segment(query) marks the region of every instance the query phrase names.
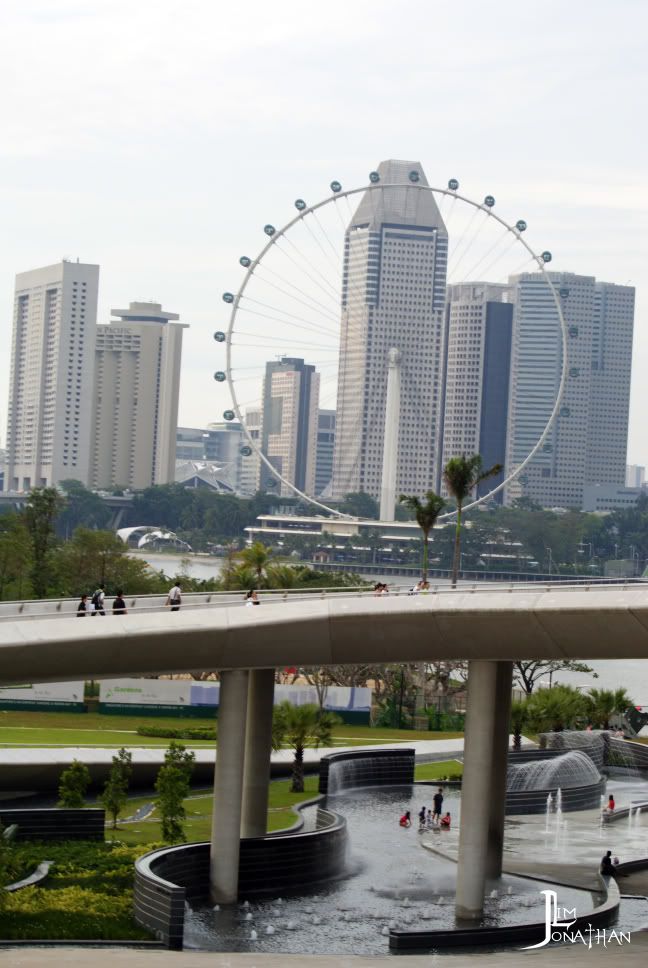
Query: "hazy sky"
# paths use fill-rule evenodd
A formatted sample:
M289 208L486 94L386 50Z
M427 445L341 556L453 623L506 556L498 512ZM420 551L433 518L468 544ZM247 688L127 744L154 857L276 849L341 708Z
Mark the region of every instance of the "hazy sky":
M530 244L554 252L554 267L638 287L629 460L648 464L648 333L648 142L646 131L648 5L640 0L533 0L452 0L281 2L216 3L205 0L68 0L9 0L0 9L1 171L0 290L4 351L0 372L0 435L4 441L14 273L69 257L101 264L99 322L130 300L154 298L191 325L186 332L179 421L199 426L220 418L226 401L211 377L220 360L211 333L227 323L221 291L238 287L238 256L259 251L265 221L280 225L293 215L293 199L325 197L332 177L350 186L362 184L379 160L390 157L420 159L432 184L444 184L453 175L472 198L494 194L501 216L528 220Z

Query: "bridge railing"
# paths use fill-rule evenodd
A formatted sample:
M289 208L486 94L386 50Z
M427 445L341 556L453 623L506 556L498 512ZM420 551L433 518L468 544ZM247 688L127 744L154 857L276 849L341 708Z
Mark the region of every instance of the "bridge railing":
M258 590L260 603L275 605L332 598L339 599L411 597L444 596L475 594L509 593L513 595L558 593L562 595L577 591L604 593L644 588L648 582L640 579L600 579L594 581L567 583L563 581L554 583L535 583L530 587L518 583L460 582L455 589L448 583L431 585L429 590L413 595L411 583L389 583L389 594L376 596L376 592L366 586L286 589ZM79 598L31 600L0 602L0 621L70 618L76 616ZM244 606L245 591L237 590L190 593L182 593L182 610ZM141 614L165 611L167 598L166 594L124 595L127 611ZM114 596L107 596L104 608L107 616L111 613ZM85 613L87 618L102 617Z

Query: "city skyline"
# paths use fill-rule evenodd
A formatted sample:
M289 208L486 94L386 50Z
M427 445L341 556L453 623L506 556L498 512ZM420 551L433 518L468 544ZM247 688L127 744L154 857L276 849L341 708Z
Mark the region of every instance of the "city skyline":
M238 256L260 250L266 221L281 225L291 217L294 197L323 198L333 177L347 186L364 184L375 157L419 157L431 183L442 185L456 176L469 196L479 199L491 191L504 218L526 218L530 244L553 251L553 268L637 286L636 373L648 367L648 335L641 323L648 309L648 197L644 177L648 147L639 119L647 85L642 46L648 13L639 3L621 2L613 18L608 4L544 5L544 15L503 1L498 18L479 3L465 3L450 18L437 16L434 7L418 9L416 32L384 3L329 6L331 23L343 17L345 34L317 29L318 21L296 4L288 3L283 18L253 0L245 16L191 2L179 23L172 4L162 0L153 19L119 1L87 16L72 2L54 11L32 0L1 13L2 75L17 93L8 105L0 159L5 186L0 267L3 335L8 346L13 276L26 266L51 264L66 255L103 266L98 318L106 318L110 307L137 298L174 306L193 324L185 342L179 422L187 427L219 419L229 400L211 378L217 363L210 335L227 321L219 293L239 285ZM647 381L633 380L628 462L648 463L648 433L642 416L648 406ZM363 83L358 83L357 63L367 44L390 55L368 59ZM8 367L0 372L0 427L6 427ZM225 43L214 59L211 37L216 26ZM435 35L435 61L428 58L428 38ZM119 70L115 72L111 41L119 50ZM123 18L128 12L132 28L124 37ZM433 107L434 124L421 124ZM613 21L616 44L608 43Z

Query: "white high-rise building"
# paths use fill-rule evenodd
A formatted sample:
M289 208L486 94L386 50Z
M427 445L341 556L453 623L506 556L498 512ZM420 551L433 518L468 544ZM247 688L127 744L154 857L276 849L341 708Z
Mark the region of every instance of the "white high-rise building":
M595 277L553 272L548 275L559 294L567 329L567 382L559 414L542 449L517 480L507 488L506 502L525 495L545 507L582 508L585 485L624 484L625 475L634 306L634 289L596 282ZM552 293L540 273L528 273L512 278L515 303L507 460L507 473L520 464L538 440L553 408L559 384L562 362L562 345L559 320Z
M645 466L633 464L633 465L626 465L626 474L625 483L626 487L642 487L645 480Z
M454 456L480 454L485 468L505 463L506 451L513 308L511 287L483 282L468 282L448 286L448 319L443 434L443 465ZM481 497L504 479L501 473L483 482L478 492ZM448 497L447 487L441 481L441 495Z
M252 496L259 490L260 482L260 470L261 462L258 452L249 445L247 438L243 434L242 441L243 453L241 457L240 474L240 493L244 496ZM256 446L260 446L262 415L260 406L246 409L244 417L245 428ZM246 453L249 447L250 453Z
M381 189L365 193L345 234L340 351L332 493L336 499L349 492L366 491L378 500L381 493L388 354L391 348L401 351L401 388L396 493L423 494L430 488L437 488L440 474L440 438L442 407L445 299L448 246L448 234L432 194L409 186L411 173L415 171L421 184L428 184L419 162L389 160L378 165ZM406 187L384 188L392 183Z
M179 315L161 310L162 306L156 303L132 302L128 310L110 310L119 319L97 327L94 406L92 416L92 430L90 484L95 488L124 487L136 489L174 481L179 387L183 329L188 327L177 322Z
M315 495L315 478L320 377L313 365L306 364L303 359L285 357L280 360L267 362L263 391L262 423L260 440L262 452L274 468L287 480L307 495ZM278 480L266 466L261 464L261 489L283 496L292 496L292 490Z
M38 486L51 486L62 480L73 479L88 483L90 456L89 448L93 392L95 341L99 266L66 261L19 274L16 278L8 415L5 490L25 491Z

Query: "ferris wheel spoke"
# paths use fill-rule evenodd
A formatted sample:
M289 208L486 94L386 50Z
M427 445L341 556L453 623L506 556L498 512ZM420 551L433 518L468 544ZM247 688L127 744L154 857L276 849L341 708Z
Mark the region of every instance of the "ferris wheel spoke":
M477 272L480 271L486 276L490 273L493 267L503 258L507 255L512 247L516 244L517 240L515 236L507 241L510 243L499 252L496 251L501 248L507 240L506 236L500 235L490 247L470 269L466 274L466 279L468 280L477 278Z
M333 313L323 310L311 305L298 297L293 295L289 292L269 280L265 280L264 284L285 295L290 299L299 303L309 309L310 311L322 316L327 319L337 323L338 319Z
M325 293L330 300L330 305L326 305L286 278L282 275L262 265L255 268L255 274L259 276L259 267L261 270L260 276L269 286L271 283L264 279L265 275L270 275L287 285L313 304L313 307L317 307L325 313L339 321L339 298Z
M454 278L465 255L471 248L489 216L479 209L475 209L471 219L461 235L456 247L453 252L453 260L448 262L448 276ZM475 231L475 224L479 219L480 213L482 217L481 222Z
M279 338L273 343L260 343L257 341L258 337L258 333L253 333L241 331L237 331L238 336L244 335L254 338L254 343L248 343L235 341L231 341L232 347L239 347L247 349L275 349L281 342ZM330 350L332 355L337 356L337 350L333 349L330 344L315 344L309 341L291 340L291 345L321 350Z
M284 236L275 244L275 248L287 258L303 272L306 276L326 294L330 296L339 303L339 293L324 275L314 265L307 263L309 267L323 282L327 288L320 282L314 279L310 272L296 261L286 250L281 244L282 241L291 246L303 261L304 258L299 249L288 236Z
M304 219L302 223L319 249L323 256L325 258L336 274L336 280L339 275L339 268L322 242L315 233L306 219ZM321 232L321 227L319 222L312 212L315 221Z
M244 296L245 303L250 302L265 309L269 309L273 315L267 317L283 322L287 325L299 326L299 328L306 329L320 333L327 332L333 335L336 331L329 326L319 322L306 320L287 312L281 308L265 302L248 296ZM246 304L241 311L254 315L262 316L267 315L250 308ZM290 323L289 320L296 320L297 322Z
M341 257L341 253L334 245L326 229L320 220L317 212L313 211L311 214L314 220L320 229L332 253L332 263L337 275L341 276L341 268L340 263ZM334 207L336 207L336 201L334 198L333 203Z

